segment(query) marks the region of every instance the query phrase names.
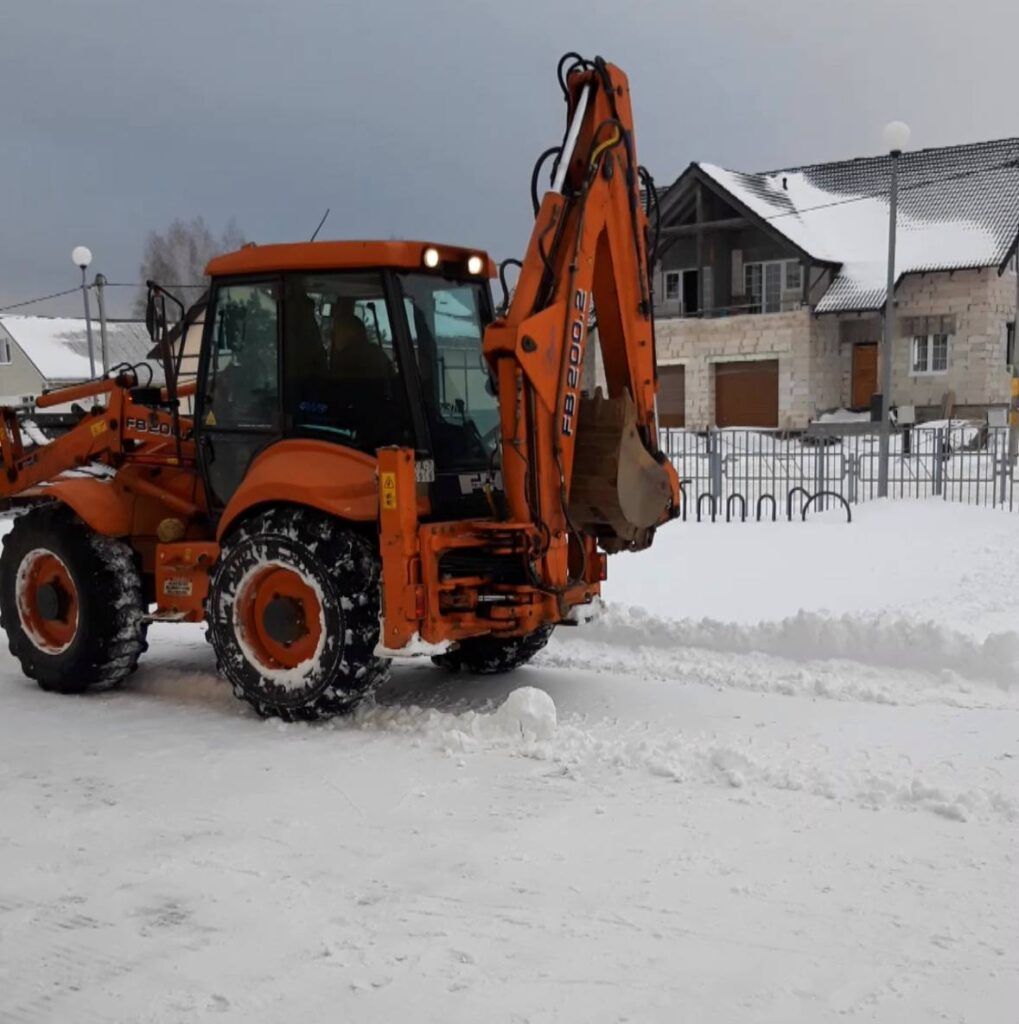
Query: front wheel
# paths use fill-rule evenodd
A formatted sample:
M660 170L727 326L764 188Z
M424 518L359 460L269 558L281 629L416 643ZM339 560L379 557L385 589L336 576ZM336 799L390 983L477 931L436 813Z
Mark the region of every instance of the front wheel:
M123 541L97 534L63 505L37 506L16 518L10 532L4 537L0 566L0 624L6 630L11 653L19 660L26 675L36 680L42 689L71 695L115 686L134 670L146 646L142 581L134 551Z
M388 662L373 655L379 632L379 561L371 543L336 520L308 508L279 506L242 522L225 540L212 577L207 605L209 633L220 670L232 684L235 694L250 703L259 714L289 721L312 720L350 712L371 689L386 677Z
M544 626L524 636L504 638L489 635L462 640L455 649L432 658L434 664L452 671L464 670L478 674L497 674L509 672L527 663L546 645L554 627Z

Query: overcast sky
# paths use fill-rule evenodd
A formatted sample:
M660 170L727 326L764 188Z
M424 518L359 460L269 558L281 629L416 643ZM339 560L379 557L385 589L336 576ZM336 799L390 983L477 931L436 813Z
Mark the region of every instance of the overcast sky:
M530 231L529 176L535 155L562 136L564 109L554 77L555 60L566 50L602 55L628 72L633 93L639 158L662 184L671 182L691 160L702 159L747 171L878 152L882 124L895 117L911 123L915 147L1019 135L1019 4L1011 0L703 0L653 0L641 3L559 0L360 0L5 0L0 18L0 305L76 284L70 248L86 243L110 281L135 281L145 233L174 219L202 214L217 232L233 216L249 238L261 242L307 239L327 205L333 209L322 237L431 239L486 247L496 258L520 254ZM74 302L31 307L32 312L79 312ZM129 307L132 294L119 292L119 312Z

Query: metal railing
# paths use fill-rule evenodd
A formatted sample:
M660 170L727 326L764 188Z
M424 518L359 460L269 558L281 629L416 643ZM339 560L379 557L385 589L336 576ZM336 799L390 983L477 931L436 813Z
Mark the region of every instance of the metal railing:
M845 509L878 496L878 430L868 424L864 427L825 427L822 432L801 434L745 428L698 431L671 428L661 430L661 447L678 471L684 496L684 517L689 520L799 517L808 503L811 511L840 506ZM982 426L962 421L899 429L892 434L888 492L890 498L930 498L1014 510L1019 506L1015 489L1015 467L1009 456L1009 428Z

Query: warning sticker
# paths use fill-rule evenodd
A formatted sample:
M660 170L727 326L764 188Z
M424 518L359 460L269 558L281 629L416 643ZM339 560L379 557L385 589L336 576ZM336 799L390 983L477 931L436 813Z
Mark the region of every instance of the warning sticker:
M93 437L97 437L108 429L105 420L101 420L91 424L90 430Z
M205 424L212 426L216 425L217 421L213 411L210 409L207 413L204 420Z
M385 510L393 510L397 509L396 477L395 473L389 472L383 472L380 476L381 498L381 507Z
M193 589L193 584L191 579L187 577L168 577L164 582L163 589L164 595L179 597L188 597L192 595Z

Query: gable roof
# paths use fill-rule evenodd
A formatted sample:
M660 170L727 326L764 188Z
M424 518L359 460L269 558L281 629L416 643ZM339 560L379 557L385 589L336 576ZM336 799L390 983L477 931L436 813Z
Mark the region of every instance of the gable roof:
M46 381L76 381L88 379L91 375L85 319L81 318L51 317L24 315L2 315L0 325L39 371ZM151 345L144 323L137 321L115 321L107 321L107 333L110 364L148 362L147 353ZM101 372L101 350L99 324L93 320L92 326L97 372ZM159 365L151 363L156 381L163 380Z
M816 307L817 313L880 309L885 302L891 157L886 155L752 173L733 171L706 163L691 165L717 187L816 262L839 264L833 282ZM906 273L1004 266L1019 231L1019 137L980 143L904 152L898 161L899 193L896 257L896 282Z

